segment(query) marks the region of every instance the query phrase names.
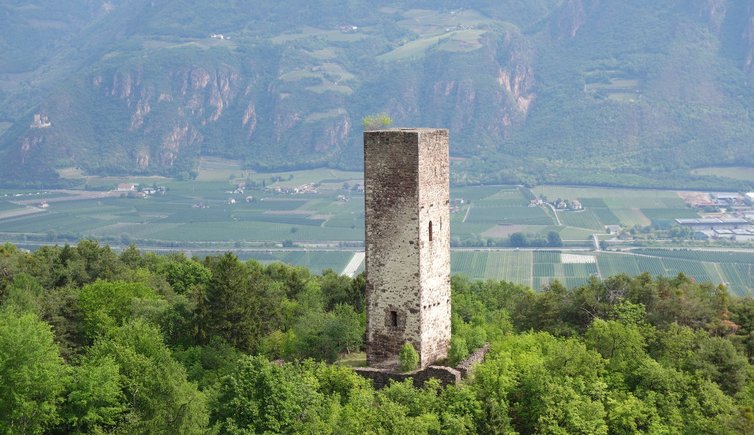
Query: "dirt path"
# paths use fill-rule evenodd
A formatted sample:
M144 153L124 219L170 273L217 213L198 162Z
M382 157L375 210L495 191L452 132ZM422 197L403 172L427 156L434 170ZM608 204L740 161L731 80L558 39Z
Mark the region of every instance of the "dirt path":
M39 213L47 211L44 209L33 207L25 207L25 208L9 210L0 212L0 220L5 219L24 216Z
M558 227L559 226L563 225L562 224L560 220L557 212L554 206L548 203L545 203L552 211L556 219Z

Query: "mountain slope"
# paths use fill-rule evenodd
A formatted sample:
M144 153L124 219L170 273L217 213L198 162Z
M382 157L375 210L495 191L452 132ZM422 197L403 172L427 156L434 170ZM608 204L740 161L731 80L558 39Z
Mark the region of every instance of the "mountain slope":
M327 165L354 169L361 166L361 117L385 110L398 125L450 127L457 182L591 182L600 184L715 183L689 176L688 169L708 165L754 164L751 147L754 94L754 7L742 2L719 0L656 2L645 1L587 0L395 2L381 7L362 1L223 2L122 0L56 8L47 15L60 16L47 39L26 41L37 56L26 60L12 46L19 40L3 30L0 55L14 60L0 71L0 129L0 177L4 183L56 182L55 168L76 166L91 174L139 173L190 177L199 154L242 158L250 168L284 168ZM42 25L35 15L49 5L39 0L30 6L4 6L2 18L28 34Z

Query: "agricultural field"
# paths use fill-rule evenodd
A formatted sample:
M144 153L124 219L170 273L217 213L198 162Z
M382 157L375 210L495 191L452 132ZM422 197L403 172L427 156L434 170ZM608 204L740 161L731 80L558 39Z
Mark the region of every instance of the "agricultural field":
M731 253L720 251L686 251L653 249L631 252L548 251L453 251L451 257L451 269L453 274L462 274L473 279L500 279L530 286L536 290L541 290L556 279L569 288L585 284L592 276L604 278L620 274L635 276L645 272L653 276L674 277L682 273L698 282L710 282L716 285L724 283L733 294L754 296L754 253Z
M501 206L487 205L474 205L471 210L465 222L474 223L505 224L534 225L552 225L556 223L553 220L542 207Z
M8 201L2 200L0 200L0 212L14 209L21 208L21 206L17 204Z
M472 279L489 280L505 280L528 286L532 285L531 273L532 269L533 253L529 251L453 251L451 257L451 274L460 273Z
M388 52L377 57L378 60L385 62L399 61L409 58L418 58L424 56L430 48L447 51L472 51L482 47L480 39L486 32L484 28L491 20L475 11L467 10L448 12L441 12L423 9L407 10L403 15L403 19L399 21L398 25L419 35L419 38L405 43Z
M145 187L160 187L166 190L142 198L129 191L109 198L77 199L50 203L48 208L33 215L0 219L0 235L5 235L7 240L43 234L58 234L81 238L92 237L106 240L184 242L216 241L221 242L267 241L276 243L306 241L363 241L363 194L349 188L359 184L358 173L323 169L264 175L242 170L237 162L220 159L202 159L197 180L186 181L145 179L92 178L86 181L91 185L115 185L119 183L138 183ZM0 204L0 212L20 205L4 199Z
M33 244L74 242L82 238L94 238L120 247L132 242L145 246L182 249L190 252L232 250L244 258L255 258L263 262L282 261L319 271L328 268L341 272L353 256L353 250L337 251L338 246L360 247L364 238L363 174L324 168L274 173L260 173L245 169L237 161L204 157L200 162L197 179L184 181L155 177L84 177L86 184L98 191L66 191L0 190L0 241ZM754 293L754 252L702 251L641 248L623 252L593 252L593 234L603 241L616 237L606 234L605 225L635 226L665 225L677 218L699 217L696 211L686 206L677 192L670 191L551 186L539 186L530 190L522 186L497 185L451 187L451 235L453 247L480 247L453 251L451 269L475 279L503 279L540 289L557 279L570 288L585 283L591 276L605 277L621 273L636 275L644 272L667 277L683 273L699 281L725 283L737 294ZM542 251L483 248L505 246L511 233L527 233L530 239L558 232L565 246L583 251ZM565 210L531 202L537 198L578 200L584 209ZM138 192L112 192L121 183L137 183L142 188L159 190L146 196ZM64 174L75 179L84 176L72 168Z
M754 180L754 168L748 167L709 167L705 168L700 168L692 170L691 173L697 175L704 175L721 177L739 180L750 181Z
M559 216L562 224L569 227L582 228L593 230L597 232L602 232L605 226L596 213L591 209L583 209L585 210L560 212Z

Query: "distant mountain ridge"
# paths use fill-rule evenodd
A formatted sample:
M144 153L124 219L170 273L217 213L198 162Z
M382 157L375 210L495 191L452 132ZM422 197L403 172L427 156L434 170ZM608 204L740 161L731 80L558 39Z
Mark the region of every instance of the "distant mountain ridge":
M195 0L91 0L64 5L47 0L15 1L0 6L0 18L5 22L0 41L0 79L0 182L7 184L56 184L58 168L77 167L91 174L156 174L191 177L201 154L243 159L249 168L274 169L325 166L361 168L361 117L371 113L387 111L399 126L437 126L450 128L455 182L539 182L649 185L666 182L673 185L715 184L715 180L689 174L691 168L713 165L753 165L754 111L754 5L731 0L622 1L616 0L399 1L378 5L364 1L202 2Z

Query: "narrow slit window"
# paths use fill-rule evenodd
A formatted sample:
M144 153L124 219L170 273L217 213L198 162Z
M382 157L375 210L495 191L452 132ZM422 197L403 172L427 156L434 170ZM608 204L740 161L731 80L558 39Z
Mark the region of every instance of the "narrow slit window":
M398 316L396 311L390 311L390 323L392 327L397 327L398 325Z
M429 239L430 243L433 239L433 225L431 221L430 220L428 228Z

